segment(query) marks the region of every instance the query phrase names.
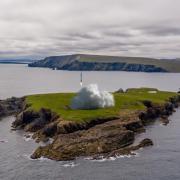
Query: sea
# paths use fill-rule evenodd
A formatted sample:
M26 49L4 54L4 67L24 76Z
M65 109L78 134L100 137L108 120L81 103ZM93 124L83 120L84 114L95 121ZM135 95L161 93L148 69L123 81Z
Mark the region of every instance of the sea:
M43 158L33 160L29 157L40 144L35 143L31 138L31 134L26 133L20 130L16 131L11 131L11 125L15 118L11 116L4 118L0 121L0 180L180 180L180 109L177 109L175 113L169 117L170 123L165 127L158 121L148 126L146 132L141 134L137 135L135 144L145 138L149 138L153 140L154 146L138 150L133 156L120 156L107 159L93 160L89 157L80 157L73 161L58 162ZM80 88L80 72L76 71L66 71L54 70L43 68L30 68L26 65L8 64L0 64L0 99L5 99L13 96L20 97L31 94L35 94L61 92L77 92ZM97 84L101 90L105 90L113 92L120 88L124 89L138 87L148 87L157 88L161 90L178 92L180 87L180 73L153 73L119 72L90 72L83 72L83 85L93 84ZM30 137L26 138L28 134Z

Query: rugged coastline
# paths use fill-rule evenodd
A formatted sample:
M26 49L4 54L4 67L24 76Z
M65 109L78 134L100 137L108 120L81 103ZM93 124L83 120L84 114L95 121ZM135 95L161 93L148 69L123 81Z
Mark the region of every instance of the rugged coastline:
M86 54L72 54L74 55L54 56L47 57L44 59L35 61L35 62L29 64L29 67L41 67L54 69L61 70L78 71L76 70L89 71L124 71L145 72L180 72L180 61L177 59L159 59L143 57L137 57L115 56L94 55Z
M146 126L158 118L162 121L163 125L168 123L168 116L172 114L179 105L180 100L180 96L178 95L169 98L167 102L161 105L155 104L148 100L142 102L146 106L146 110L132 111L124 111L118 116L107 118L103 118L95 119L89 122L81 122L65 121L57 114L51 111L50 109L42 108L38 111L34 111L27 108L29 105L25 103L25 98L14 99L17 105L13 110L6 113L2 116L16 114L16 119L12 125L14 129L23 129L28 132L33 132L33 137L37 142L42 141L47 142L51 137L53 141L44 146L41 146L35 150L31 157L34 159L44 157L55 160L71 160L80 156L92 156L93 158L108 157L119 155L130 154L134 151L140 148L153 145L153 142L149 139L145 139L136 146L132 146L135 138L136 134L145 131ZM13 102L13 100L6 100L0 104L5 104L8 102Z
M104 63L102 62L80 62L76 60L70 63L64 64L63 65L51 62L51 60L49 60L49 62L37 61L38 62L31 63L27 66L32 67L42 67L54 69L59 70L79 71L122 71L141 72L168 72L167 70L157 66L149 64L132 64L134 63L129 64L125 62Z
M24 98L25 97L21 98L11 97L13 98L9 98L5 100L0 100L0 121L3 117L11 115L15 115L19 113L23 108L24 104Z

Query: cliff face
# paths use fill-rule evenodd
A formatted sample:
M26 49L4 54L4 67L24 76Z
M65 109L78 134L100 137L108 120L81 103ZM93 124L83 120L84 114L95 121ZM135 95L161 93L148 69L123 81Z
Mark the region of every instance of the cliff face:
M57 68L59 69L68 70L75 70L90 71L94 70L95 71L126 71L143 72L166 72L166 70L159 67L157 67L153 65L134 64L121 63L115 62L117 63L108 63L88 62L83 62L75 61L71 63L66 65L61 68Z
M154 65L154 59L145 59L139 58L139 62L137 58L132 59L134 58L120 57L101 56L81 55L68 55L66 56L56 56L48 57L43 60L42 60L29 64L29 67L43 67L62 70L79 71L79 70L84 71L124 71L145 72L168 72L168 70L167 69L157 65Z

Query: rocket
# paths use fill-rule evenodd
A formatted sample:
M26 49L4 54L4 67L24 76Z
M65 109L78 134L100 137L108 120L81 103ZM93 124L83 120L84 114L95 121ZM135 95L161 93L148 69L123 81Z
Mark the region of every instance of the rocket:
M80 78L80 84L81 88L83 84L82 79L83 81L82 77L82 73L81 71Z

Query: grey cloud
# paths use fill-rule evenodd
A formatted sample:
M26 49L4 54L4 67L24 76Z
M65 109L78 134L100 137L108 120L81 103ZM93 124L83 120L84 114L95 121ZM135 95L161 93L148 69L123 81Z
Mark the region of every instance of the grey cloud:
M168 23L165 27L164 25L158 26L149 26L142 28L143 33L157 36L180 36L180 27L172 27L174 26L170 27Z
M168 57L180 57L180 53L178 49L180 46L180 26L179 21L180 13L179 8L180 4L179 0L165 0L156 0L155 2L142 0L76 0L50 0L2 0L0 3L0 58L14 57L15 58L20 57L41 58L45 56L78 53L84 53L131 56Z

